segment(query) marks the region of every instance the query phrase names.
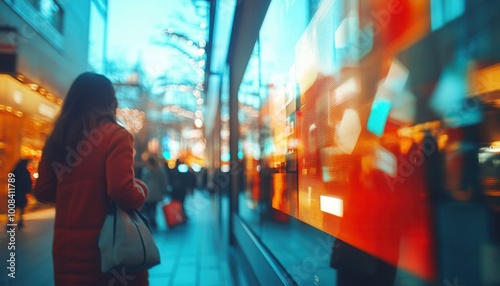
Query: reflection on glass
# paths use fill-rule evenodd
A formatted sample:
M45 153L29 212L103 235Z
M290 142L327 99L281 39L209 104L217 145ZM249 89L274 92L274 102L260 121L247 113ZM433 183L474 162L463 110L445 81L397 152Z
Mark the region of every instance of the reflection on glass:
M500 103L500 57L495 42L500 19L492 7L500 8L500 2L485 0L472 4L466 1L344 1L324 1L293 48L285 44L279 48L296 53L292 64L270 72L265 68L270 59L261 58L264 71L255 76L263 83L259 113L250 129L257 132L261 148L260 157L248 167L262 166L260 170L245 173L248 191L259 181L259 198L250 190L244 199L251 198L258 205L252 205L252 219L258 218L258 236L299 285L340 285L436 285L456 282L465 285L499 285L500 277L492 269L500 269L500 262L493 258L500 250ZM321 245L315 238L323 236L330 238L329 259L317 259L317 267L304 272L300 265ZM284 248L285 242L303 243L300 248ZM279 39L268 38L273 44L262 44L261 48L278 45ZM292 95L290 86L298 86L298 91ZM248 213L241 212L242 218L249 220ZM244 156L256 158L250 151Z
M465 0L431 0L431 22L432 30L436 30L440 28L448 22L458 17L465 12Z

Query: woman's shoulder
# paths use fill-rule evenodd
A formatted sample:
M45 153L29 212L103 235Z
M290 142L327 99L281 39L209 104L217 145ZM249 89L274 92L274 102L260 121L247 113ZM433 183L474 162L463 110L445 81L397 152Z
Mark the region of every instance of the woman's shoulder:
M96 129L102 136L107 137L113 137L117 135L127 137L132 136L130 132L125 128L119 124L115 122L108 120L104 120L99 123L99 125L97 129ZM99 135L98 133L97 136Z

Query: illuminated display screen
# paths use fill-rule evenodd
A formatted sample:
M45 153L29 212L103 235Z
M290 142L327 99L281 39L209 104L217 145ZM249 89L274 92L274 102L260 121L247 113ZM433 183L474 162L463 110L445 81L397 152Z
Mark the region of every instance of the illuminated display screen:
M398 126L413 123L415 114L412 105L414 96L405 88L409 75L408 69L391 55L424 35L428 29L425 1L363 1L342 1L344 6L324 4L296 46L298 66L305 66L303 73L297 72L301 95L300 115L297 119L299 148L298 153L298 165L299 219L327 232L344 241L393 265L397 265L427 280L432 280L434 276L432 238L429 207L425 202L416 205L409 211L407 206L426 195L424 186L413 182L419 174L413 174L410 179L400 179L400 161L409 154L400 153L397 130ZM381 62L380 73L371 73L363 70L361 59L369 57L376 53L386 53L380 57L388 57L387 63ZM408 219L413 211L420 214L419 219ZM368 77L376 83L370 86L364 83ZM334 8L341 8L342 15ZM402 193L401 189L411 190ZM400 249L401 244L408 246Z

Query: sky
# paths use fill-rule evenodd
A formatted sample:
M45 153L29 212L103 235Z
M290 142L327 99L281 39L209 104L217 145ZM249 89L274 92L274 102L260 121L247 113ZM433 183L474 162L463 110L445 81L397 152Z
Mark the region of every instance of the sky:
M149 64L161 65L165 58L165 48L156 46L151 43L152 37L160 37L163 30L169 27L170 20L181 7L183 1L173 0L109 0L108 7L108 32L107 57L112 60L124 60L129 63L134 65L139 59ZM159 68L153 66L152 69Z
M151 84L157 92L163 92L162 85L169 86L188 83L193 84L203 84L203 61L195 61L193 57L204 53L196 44L206 40L207 31L206 26L208 19L196 13L192 0L108 0L108 32L106 58L117 65L119 71L131 71L138 64L147 76L141 79ZM199 104L193 93L190 100L186 100L186 91L178 90L169 90L164 86L165 94L163 98L157 97L157 100L179 105L184 108L194 112ZM167 38L166 29L184 35L194 41L190 42L177 38ZM179 49L153 43L154 39L162 41L168 40L172 45L177 45Z

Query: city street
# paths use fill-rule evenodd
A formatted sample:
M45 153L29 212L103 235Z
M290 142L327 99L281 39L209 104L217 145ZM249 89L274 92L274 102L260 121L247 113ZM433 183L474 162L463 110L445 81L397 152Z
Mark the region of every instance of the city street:
M161 264L149 270L150 285L173 285L211 285L216 286L232 285L226 257L216 233L216 220L214 216L216 209L213 202L200 192L196 192L186 199L186 209L190 218L187 224L170 229L166 228L161 212L158 212L159 229L154 233L162 260ZM30 285L49 286L54 284L51 251L53 228L54 209L50 208L29 213L25 215L25 228L15 231L15 278L9 277L8 261L10 253L9 246L10 235L5 229L1 232L0 239L0 285ZM1 222L4 226L7 218L3 214Z

